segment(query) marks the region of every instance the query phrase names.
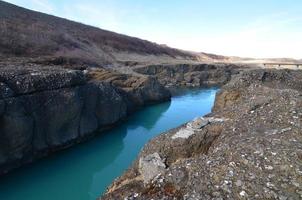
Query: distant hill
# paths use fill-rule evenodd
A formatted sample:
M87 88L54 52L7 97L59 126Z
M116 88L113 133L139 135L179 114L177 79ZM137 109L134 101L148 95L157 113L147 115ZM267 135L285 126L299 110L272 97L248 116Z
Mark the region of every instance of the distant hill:
M61 18L22 8L0 0L0 62L7 59L14 60L20 59L25 60L30 59L31 62L50 64L68 64L72 65L79 64L97 65L100 66L125 65L129 66L142 64L169 63L206 62L228 62L259 63L268 61L283 62L302 62L292 59L283 58L277 59L262 59L244 58L232 56L231 57L201 52L201 53L187 51L171 48L163 44L158 44L145 40L120 34Z
M202 53L197 53L196 56L199 60L204 61L213 62L217 62L236 63L247 63L245 64L252 63L250 64L255 63L255 64L259 63L263 64L261 63L293 63L291 64L297 63L301 63L302 61L302 59L299 60L291 58L254 58L246 57L230 56L226 56L208 53L200 52Z
M195 55L187 52L171 48L144 40L104 30L61 18L33 11L0 1L0 56L5 57L10 57L15 56L19 57L44 58L52 59L60 58L62 62L67 59L76 61L79 60L92 63L107 64L121 61L125 62L138 60L138 61L146 59L146 56L161 57L169 59L179 59L196 60Z

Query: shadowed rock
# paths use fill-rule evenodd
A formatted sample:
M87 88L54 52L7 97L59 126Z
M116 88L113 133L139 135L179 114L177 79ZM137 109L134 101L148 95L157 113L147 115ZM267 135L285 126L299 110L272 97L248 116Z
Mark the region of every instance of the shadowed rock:
M85 140L93 136L97 130L101 130L109 127L123 119L134 110L149 103L167 100L170 98L170 93L154 79L150 81L148 77L141 77L142 81L133 85L129 85L126 89L121 85L112 82L105 78L95 79L91 77L87 77L87 72L40 65L12 66L2 63L0 66L0 175L14 168L58 150L65 148L77 143ZM130 80L141 80L129 75L124 78L125 83ZM117 77L123 77L123 74L113 73ZM108 75L114 72L106 71ZM132 100L137 98L137 102ZM152 94L155 89L156 93Z

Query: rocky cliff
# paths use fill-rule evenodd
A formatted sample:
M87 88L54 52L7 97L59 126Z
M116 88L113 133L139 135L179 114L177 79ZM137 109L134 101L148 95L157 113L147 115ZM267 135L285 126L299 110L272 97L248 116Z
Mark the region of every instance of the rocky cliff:
M175 87L184 86L189 87L212 86L221 86L225 84L230 80L232 75L237 73L244 68L248 68L246 65L245 67L231 64L178 64L176 65L152 65L141 67L134 68L133 70L138 73L157 77L161 84L165 85L169 87Z
M207 116L198 118L188 123L160 135L146 144L135 162L124 175L114 181L102 199L248 199L302 199L302 136L301 132L302 120L302 71L270 70L259 69L243 71L233 77L229 83L223 87L217 95L213 112Z
M134 110L146 104L160 101L169 100L170 94L164 87L159 84L157 80L151 77L136 77L132 75L125 76L121 74L115 73L105 70L97 69L108 76L100 78L95 77L96 71L85 70L85 71L67 69L55 67L37 65L7 64L2 63L0 66L0 174L50 153L82 141L94 135L97 131L110 126L124 118Z
M103 69L99 68L89 69L88 77L95 81L102 81L108 83L115 86L126 101L129 112L135 110L138 106L142 106L154 102L158 102L158 100L166 101L170 99L170 95L167 95L167 91L158 81L156 77L128 74L124 74Z

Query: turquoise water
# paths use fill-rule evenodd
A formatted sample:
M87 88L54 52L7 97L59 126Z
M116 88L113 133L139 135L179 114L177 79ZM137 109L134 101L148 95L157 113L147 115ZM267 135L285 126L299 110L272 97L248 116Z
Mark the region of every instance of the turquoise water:
M94 200L102 194L110 183L118 176L122 174L124 170L128 168L138 154L143 145L149 140L162 132L178 126L196 117L209 113L214 101L216 88L206 89L178 90L177 96L173 97L171 102L163 103L146 107L132 115L124 122L114 129L105 132L94 138L90 141L76 146L26 166L9 174L0 178L0 200Z

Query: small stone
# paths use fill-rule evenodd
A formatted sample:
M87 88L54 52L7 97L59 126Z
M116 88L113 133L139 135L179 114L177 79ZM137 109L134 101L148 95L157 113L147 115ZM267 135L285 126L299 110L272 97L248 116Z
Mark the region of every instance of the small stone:
M254 180L256 177L256 175L252 173L250 173L249 176L249 180Z
M281 200L285 200L289 199L285 196L281 195L280 197L279 195L279 199Z
M234 174L234 173L231 169L229 172L229 176L231 176L231 178Z
M193 122L188 123L188 128L199 129L203 128L204 127L208 124L209 124L209 120L207 118L199 117L201 118L197 118L192 121Z
M278 133L278 130L276 129L272 129L274 130L269 130L265 132L267 135L274 135Z
M235 184L237 187L241 187L242 185L242 181L241 180L237 180L235 183Z
M248 165L249 161L246 159L242 159L243 163L246 165Z
M218 192L213 192L213 196L215 197L219 197L221 194Z
M247 196L247 194L244 190L240 192L240 196L245 197Z
M294 181L292 181L292 185L296 186L297 187L301 186L300 185L298 182Z
M267 182L266 185L268 188L273 188L274 186L275 185L269 182Z
M209 117L208 119L210 123L221 123L225 121L225 119L223 118L219 118Z
M281 129L280 133L284 133L291 130L291 128L289 127L287 128Z
M265 165L265 169L269 170L273 170L273 167L269 165Z

